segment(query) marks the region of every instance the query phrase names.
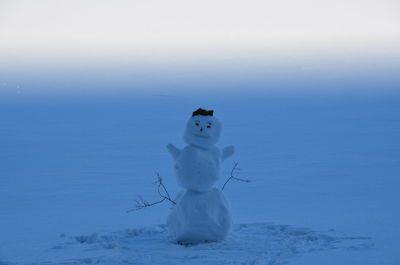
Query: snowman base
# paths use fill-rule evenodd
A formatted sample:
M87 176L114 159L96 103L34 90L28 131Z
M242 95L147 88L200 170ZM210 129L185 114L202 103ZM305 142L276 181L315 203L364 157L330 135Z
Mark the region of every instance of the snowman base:
M231 225L231 219L229 207L229 203L220 189L213 188L209 191L205 192L198 192L190 190L186 190L176 201L176 205L173 206L167 220L167 225L170 235L180 244L193 244L219 241L224 239L230 231Z

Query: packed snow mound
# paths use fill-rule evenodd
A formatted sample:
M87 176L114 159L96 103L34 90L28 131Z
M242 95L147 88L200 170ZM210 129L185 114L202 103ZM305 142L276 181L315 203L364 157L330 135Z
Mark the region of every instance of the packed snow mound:
M167 219L167 224L170 235L180 243L197 243L207 241L219 241L224 239L230 231L231 225L231 218L229 208L229 204L221 190L216 188L214 188L207 192L201 193L189 190L185 191L176 201L176 205L172 206L171 211Z
M181 151L175 162L175 172L179 186L183 188L199 192L205 192L209 191L218 179L220 175L221 157L221 152L216 146L209 149L202 149L194 146L188 145Z
M309 253L339 249L350 251L368 249L372 246L371 239L364 237L355 237L339 236L333 231L328 231L324 233L318 232L305 228L298 228L285 225L277 225L266 223L236 225L226 240L220 242L191 245L183 245L175 244L168 235L167 229L165 225L150 227L122 230L107 234L94 233L87 235L73 236L61 235L57 244L31 257L26 256L19 260L7 262L0 260L0 265L36 265L40 264L53 265L82 265L86 264L115 265L126 265L187 264L199 265L218 264L251 264L258 265L262 264L275 265L291 263L292 258Z

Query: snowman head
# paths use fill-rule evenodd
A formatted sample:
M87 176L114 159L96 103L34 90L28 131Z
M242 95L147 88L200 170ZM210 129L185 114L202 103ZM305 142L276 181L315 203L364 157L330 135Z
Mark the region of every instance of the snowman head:
M221 125L219 121L213 116L213 110L208 111L203 109L199 109L194 112L188 121L186 127L184 138L185 142L188 144L207 149L211 147L216 143L217 143L221 132Z

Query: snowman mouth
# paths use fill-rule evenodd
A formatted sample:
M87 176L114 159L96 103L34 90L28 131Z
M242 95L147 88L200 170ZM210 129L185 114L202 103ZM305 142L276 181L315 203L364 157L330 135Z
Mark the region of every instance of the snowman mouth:
M201 135L195 134L193 135L200 138L208 139L206 138L211 138L208 136Z

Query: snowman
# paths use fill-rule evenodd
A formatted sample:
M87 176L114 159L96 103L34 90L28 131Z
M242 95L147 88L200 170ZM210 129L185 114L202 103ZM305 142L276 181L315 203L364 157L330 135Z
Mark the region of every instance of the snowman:
M220 169L222 161L231 156L234 152L234 147L230 146L226 147L221 150L215 146L220 136L221 130L221 124L213 115L213 110L198 109L192 114L187 123L184 138L187 145L181 150L171 144L167 145L167 148L175 162L174 167L177 181L182 190L175 200L176 204L172 206L171 211L167 219L167 224L170 235L179 243L186 244L191 244L205 242L211 242L223 240L229 232L231 227L231 218L228 202L221 190L213 186L218 179L220 174Z

